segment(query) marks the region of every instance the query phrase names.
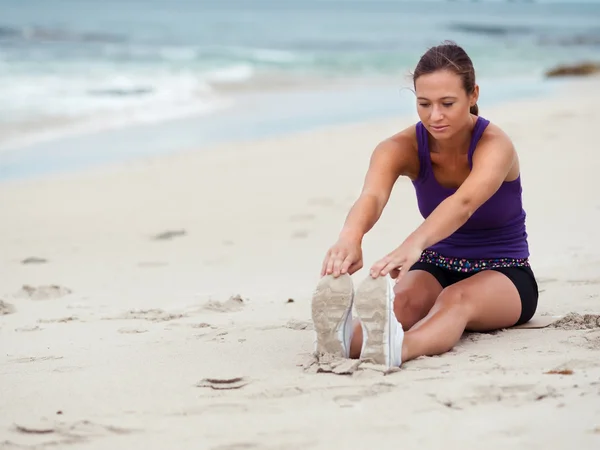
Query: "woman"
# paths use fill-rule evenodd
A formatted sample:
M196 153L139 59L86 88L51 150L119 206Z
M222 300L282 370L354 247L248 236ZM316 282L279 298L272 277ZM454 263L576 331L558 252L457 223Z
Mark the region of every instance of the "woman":
M322 277L313 296L312 312L317 338L317 352L324 352L394 366L423 355L436 355L449 351L459 340L464 331L488 331L509 327L529 321L537 309L538 287L528 261L529 252L522 199L519 161L511 140L499 127L478 116L477 103L479 92L471 59L462 48L450 41L428 50L419 61L413 76L419 122L380 143L373 152L361 195L350 210L338 240L327 252L322 268ZM372 266L368 278L354 291L350 275L362 268L361 240L378 220L389 198L393 186L399 176L408 176L412 181L424 222L396 248ZM354 304L359 319L353 323L351 313Z

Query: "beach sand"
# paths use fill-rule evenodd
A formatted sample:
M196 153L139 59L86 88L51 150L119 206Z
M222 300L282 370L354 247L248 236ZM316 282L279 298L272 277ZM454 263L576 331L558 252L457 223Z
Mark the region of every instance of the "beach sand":
M455 349L440 357L422 357L389 374L374 366L314 364L310 302L325 251L333 244L349 209L360 190L372 149L379 141L415 121L417 116L333 127L272 139L191 151L70 175L4 183L0 188L0 448L164 449L169 448L228 449L437 448L454 449L600 449L600 323L595 315L577 323L577 315L600 314L600 163L596 133L599 121L600 81L595 78L571 83L553 97L505 104L480 112L511 134L520 156L533 267L541 287L538 317L573 315L554 326L465 335ZM421 222L410 180L401 179L380 221L364 240L365 268L353 276L356 285L368 274L369 265L397 246Z

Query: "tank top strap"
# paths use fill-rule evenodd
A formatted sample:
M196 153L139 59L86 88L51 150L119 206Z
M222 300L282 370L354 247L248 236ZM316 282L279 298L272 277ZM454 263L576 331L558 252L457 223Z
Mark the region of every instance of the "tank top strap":
M420 167L417 181L422 181L426 179L432 170L428 141L428 136L427 131L420 120L416 125L416 131L418 147L418 154Z
M488 120L478 116L477 121L474 127L472 135L469 149L468 154L468 159L470 168L472 168L472 161L473 155L479 141L490 122Z

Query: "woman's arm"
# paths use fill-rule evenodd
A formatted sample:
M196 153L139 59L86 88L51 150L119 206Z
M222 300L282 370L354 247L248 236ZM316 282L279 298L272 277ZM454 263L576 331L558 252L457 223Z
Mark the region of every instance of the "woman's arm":
M413 242L421 249L425 249L449 236L466 223L476 210L492 196L500 187L507 177L516 160L516 153L513 145L509 138L503 135L491 135L487 140L481 140L473 157L473 166L470 174L454 194L445 199L407 239Z
M373 277L391 275L400 279L420 257L423 250L451 235L466 222L479 207L484 203L496 192L507 177L516 160L516 153L513 145L509 138L502 132L485 134L480 141L473 157L473 164L471 172L456 192L441 202L438 206L416 230L408 236L399 247L373 265L370 272Z
M414 148L414 140L409 129L395 136L380 143L373 152L360 196L353 205L348 214L340 234L340 238L347 239L357 242L362 242L363 237L378 221L389 199L393 187L399 176L404 175L414 170L415 161L419 160Z
M380 217L389 199L393 186L400 175L412 175L418 172L418 154L416 148L416 140L415 127L413 126L380 143L373 152L360 196L355 202L348 214L337 241L326 253L322 266L321 275L332 274L337 277L341 274L352 273L362 268L362 240L364 236L374 225Z

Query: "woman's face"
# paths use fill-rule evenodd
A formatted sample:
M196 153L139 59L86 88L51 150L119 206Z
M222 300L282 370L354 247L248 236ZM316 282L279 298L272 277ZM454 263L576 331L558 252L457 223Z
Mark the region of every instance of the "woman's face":
M434 138L442 140L450 138L470 123L470 109L477 101L479 89L476 85L474 91L470 96L466 93L460 76L448 70L443 70L419 76L414 84L417 98L417 109L420 120Z

